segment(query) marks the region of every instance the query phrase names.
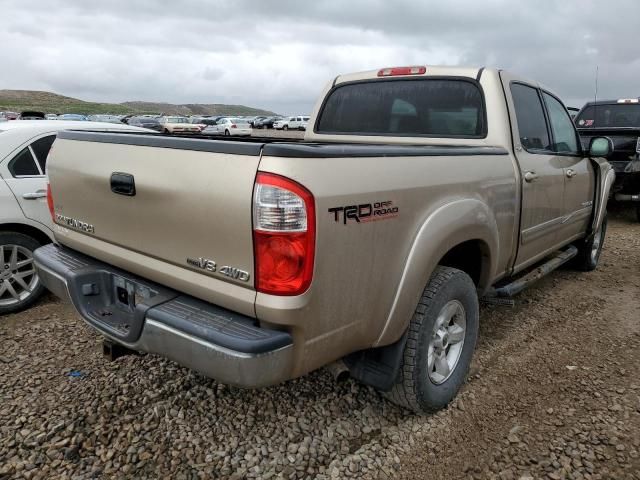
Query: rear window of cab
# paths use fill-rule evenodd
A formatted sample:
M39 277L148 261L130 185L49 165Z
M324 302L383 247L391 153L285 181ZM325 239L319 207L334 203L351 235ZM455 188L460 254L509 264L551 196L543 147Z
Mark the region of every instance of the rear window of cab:
M422 78L412 79L377 80L339 85L330 92L321 110L315 131L321 134L331 134L385 136L418 136L448 138L481 138L486 136L486 118L483 95L479 86L473 79L463 79Z

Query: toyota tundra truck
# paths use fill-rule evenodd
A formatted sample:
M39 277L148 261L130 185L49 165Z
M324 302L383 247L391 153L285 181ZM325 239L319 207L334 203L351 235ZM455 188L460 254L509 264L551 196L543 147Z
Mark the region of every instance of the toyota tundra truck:
M243 140L187 138L141 134L67 131L59 134L48 159L48 203L55 225L56 243L36 250L35 263L44 285L59 296L70 300L82 318L114 347L159 354L221 382L244 387L262 387L290 380L339 360L346 365L354 378L385 393L393 401L418 413L443 408L466 380L478 333L480 299L501 303L564 262L586 271L596 268L606 233L606 203L615 174L604 158L613 149L610 139L596 136L585 151L565 107L554 93L535 82L496 69L416 66L390 68L338 76L327 85L315 107L304 140L253 138Z

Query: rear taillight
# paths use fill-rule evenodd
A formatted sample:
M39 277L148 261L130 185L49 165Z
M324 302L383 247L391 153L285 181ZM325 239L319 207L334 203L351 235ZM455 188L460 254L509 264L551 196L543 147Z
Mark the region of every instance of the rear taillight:
M231 127L232 128L237 128L237 125L236 124L232 124Z
M298 295L306 291L311 283L313 274L315 247L315 208L313 195L301 185L287 178L267 173L259 173L256 178L253 205L255 276L255 287L258 292L276 295Z
M380 77L392 76L405 75L411 75L426 74L426 66L411 66L409 67L399 67L385 68L378 71L377 76Z
M52 220L55 224L54 205L50 186L47 182L47 203L48 207Z

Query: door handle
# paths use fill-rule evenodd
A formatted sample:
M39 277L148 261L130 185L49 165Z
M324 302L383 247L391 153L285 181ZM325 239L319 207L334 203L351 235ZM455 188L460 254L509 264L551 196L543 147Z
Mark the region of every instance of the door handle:
M524 175L524 180L529 183L535 180L540 176L533 171L527 171Z
M136 196L135 181L133 175L127 173L119 172L113 172L110 179L111 191L117 194L128 196Z
M566 176L569 178L571 178L575 176L576 174L576 172L572 169L567 169L566 172Z
M41 198L45 198L47 195L45 191L40 192L24 193L22 196L23 198L29 200L33 200Z

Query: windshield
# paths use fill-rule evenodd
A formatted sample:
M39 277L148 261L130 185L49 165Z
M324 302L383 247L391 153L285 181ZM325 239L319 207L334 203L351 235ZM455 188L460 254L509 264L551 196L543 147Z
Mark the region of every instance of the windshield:
M481 137L485 133L483 100L479 87L472 81L453 79L430 79L375 81L347 84L338 87L331 92L320 115L317 129L318 133L399 136L466 137Z
M167 120L168 123L188 123L188 119L183 117L168 117Z
M623 127L632 128L640 128L640 104L604 104L602 105L589 105L580 113L576 119L576 125L580 128L619 128Z

